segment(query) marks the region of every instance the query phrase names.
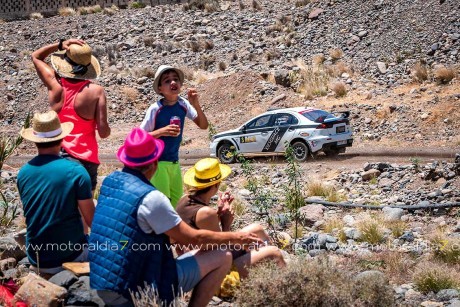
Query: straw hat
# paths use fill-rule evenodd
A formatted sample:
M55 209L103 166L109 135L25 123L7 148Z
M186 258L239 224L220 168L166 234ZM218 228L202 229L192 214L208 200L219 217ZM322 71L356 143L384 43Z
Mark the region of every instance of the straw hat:
M159 159L164 149L164 143L162 140L154 138L144 130L140 128L134 128L128 135L123 145L118 149L117 157L124 165L131 167L138 167L150 164Z
M201 189L211 186L224 180L231 172L231 168L224 164L220 164L218 160L214 158L205 158L200 160L195 164L193 168L189 169L184 176L184 183L189 186Z
M51 62L54 69L61 77L86 80L91 79L96 79L101 74L101 70L99 62L92 54L92 50L90 46L86 44L82 45L76 44L71 44L67 50L58 51L51 55Z
M155 92L160 95L159 88L160 80L163 73L169 70L172 70L176 72L178 76L181 83L182 85L185 79L183 71L177 68L175 68L171 66L165 65L161 65L157 70L155 74L155 76L153 86Z
M74 124L70 122L66 122L61 124L57 114L55 111L50 111L45 113L35 113L32 122L32 128L22 129L20 135L25 139L37 143L46 143L56 141L62 139L68 135L72 131Z

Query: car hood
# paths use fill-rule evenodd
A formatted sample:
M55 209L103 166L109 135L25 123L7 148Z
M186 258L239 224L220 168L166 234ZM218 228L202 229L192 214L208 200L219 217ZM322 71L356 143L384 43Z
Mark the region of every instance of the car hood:
M213 140L229 135L235 135L243 133L241 132L238 127L237 129L228 130L214 135L213 138Z

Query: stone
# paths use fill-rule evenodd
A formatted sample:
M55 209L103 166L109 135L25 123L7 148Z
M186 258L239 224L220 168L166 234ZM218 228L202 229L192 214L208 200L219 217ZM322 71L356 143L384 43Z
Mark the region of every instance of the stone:
M425 307L440 307L444 306L444 304L439 302L431 301L425 301L421 303L420 306Z
M16 268L15 267L17 262L15 258L8 258L6 259L0 260L0 270L3 271L10 269Z
M16 260L20 260L26 256L25 252L20 247L12 237L4 237L0 238L0 259L15 258Z
M386 63L382 62L377 62L376 64L378 69L381 74L385 74L387 71L387 67Z
M382 210L385 220L390 221L399 221L404 214L404 210L400 208L384 207Z
M291 80L289 75L289 71L285 69L279 69L281 70L276 70L274 74L275 83L279 85L281 85L285 87L290 87L291 85Z
M49 279L49 281L59 286L66 288L68 288L79 279L76 276L68 270L64 270L64 271L58 273L53 276Z
M369 169L371 170L362 173L361 176L362 180L364 181L368 181L372 179L372 178L376 178L380 176L381 172L379 170L375 169Z
M324 9L319 8L315 8L317 9L312 10L309 14L308 18L312 20L314 20L318 18L318 16L324 12Z
M450 301L450 300L459 298L459 291L455 289L441 289L436 295L437 300L442 301Z
M353 216L349 215L345 215L342 219L343 223L344 221L345 226L351 227L355 224L355 220Z
M324 215L324 206L320 205L309 205L302 207L299 210L299 214L300 212L301 219L306 226L309 227L313 226L316 222L322 220Z

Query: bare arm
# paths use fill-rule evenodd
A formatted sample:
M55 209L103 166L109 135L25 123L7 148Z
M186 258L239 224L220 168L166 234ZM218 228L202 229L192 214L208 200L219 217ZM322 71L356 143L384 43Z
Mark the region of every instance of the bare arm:
M170 125L163 127L153 131L149 132L149 134L156 138L158 138L162 136L173 136L175 137L179 135L180 133L180 127L176 125Z
M243 232L216 232L202 229L198 230L194 229L182 221L178 225L164 233L176 242L184 245L188 244L201 245L205 248L204 244L236 244L247 245L253 243L261 244L262 242L257 236L251 233Z
M78 200L78 206L84 220L90 228L93 220L95 209L94 202L92 198L88 199L82 200Z
M188 99L189 101L196 110L197 112L197 116L194 120L195 124L200 128L203 129L207 129L208 127L208 121L205 114L204 113L201 108L199 101L199 97L197 92L195 88L191 88L189 89L188 90Z
M45 60L49 55L58 50L59 43L55 43L53 44L47 45L35 51L31 54L31 58L34 65L37 73L40 78L48 90L49 103L52 108L61 101L62 91L62 87L56 78L53 68L48 65ZM81 44L85 43L83 41L74 39L66 40L63 44L63 49L68 49L69 45L73 43Z
M99 99L98 102L96 112L96 120L98 133L101 138L106 138L111 135L109 134L111 133L111 129L108 123L107 114L107 109L106 96L104 91L102 87L100 87Z

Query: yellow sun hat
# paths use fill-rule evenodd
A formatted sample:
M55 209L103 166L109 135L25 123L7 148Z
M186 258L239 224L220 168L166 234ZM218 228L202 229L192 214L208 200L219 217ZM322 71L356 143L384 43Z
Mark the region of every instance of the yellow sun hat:
M185 173L184 178L184 183L189 186L201 189L211 186L224 180L231 172L231 168L224 164L220 164L218 160L214 158L205 158L200 160L190 169Z

